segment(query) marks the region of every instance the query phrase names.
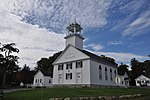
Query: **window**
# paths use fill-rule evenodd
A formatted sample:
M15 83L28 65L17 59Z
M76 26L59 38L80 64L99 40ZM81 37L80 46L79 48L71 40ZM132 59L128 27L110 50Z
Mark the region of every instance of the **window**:
M108 80L107 72L107 68L105 66L105 80Z
M137 83L140 83L140 81L137 81Z
M116 78L116 70L114 70L115 76Z
M35 79L35 83L37 83L37 79Z
M82 61L77 61L76 64L76 68L82 68Z
M59 64L58 66L58 70L63 70L63 64Z
M63 74L58 74L58 83L63 83Z
M51 79L49 79L49 83L51 83Z
M100 64L99 67L99 79L102 80L102 69Z
M147 80L146 83L150 83L150 80Z
M42 83L42 79L40 79L40 83Z
M72 63L67 63L66 68L67 69L72 69Z
M66 73L66 80L71 79L72 79L72 73Z
M112 69L110 69L110 80L112 81L113 80L112 75Z

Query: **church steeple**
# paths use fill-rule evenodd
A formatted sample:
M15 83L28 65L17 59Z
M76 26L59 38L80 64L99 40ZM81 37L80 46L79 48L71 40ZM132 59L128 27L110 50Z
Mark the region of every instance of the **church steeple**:
M68 31L68 33L73 33L74 34L81 33L82 28L76 21L75 19L75 22L71 24L67 27Z
M76 48L83 49L83 41L84 39L81 34L82 27L75 21L75 22L70 24L67 28L68 32L66 35L65 40L66 38L66 46L68 46L70 44L76 47Z

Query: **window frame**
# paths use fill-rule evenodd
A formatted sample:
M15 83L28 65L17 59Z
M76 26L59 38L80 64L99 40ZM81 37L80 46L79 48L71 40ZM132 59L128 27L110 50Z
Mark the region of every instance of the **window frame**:
M117 76L117 72L118 71L114 70L115 78Z
M99 79L102 80L102 68L100 64L99 67Z
M76 68L82 68L83 66L83 62L81 61L77 61L76 64Z
M35 79L35 83L37 83L37 79Z
M72 69L72 63L67 63L66 66L66 70L71 69Z
M63 66L65 66L63 64L59 64L58 66L58 70L63 70Z
M40 83L42 83L42 79L40 79Z
M66 73L66 80L72 80L72 73Z
M108 73L107 75L108 71L107 73L107 67L105 67L105 80L108 80Z
M112 70L110 67L110 80L113 81Z
M49 79L49 83L51 83L51 79Z

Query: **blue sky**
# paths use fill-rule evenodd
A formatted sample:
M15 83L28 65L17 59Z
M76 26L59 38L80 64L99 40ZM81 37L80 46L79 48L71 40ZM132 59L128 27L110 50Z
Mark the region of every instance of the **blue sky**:
M48 57L57 52L65 48L64 43L65 42L63 38L66 32L66 26L76 18L77 22L79 22L83 28L82 33L85 38L84 44L84 48L90 51L99 55L103 54L107 56L112 57L119 63L123 62L124 63L129 64L130 60L134 57L141 61L148 59L150 59L146 56L150 54L150 45L149 47L150 39L150 0L24 0L0 0L1 4L0 5L0 42L5 43L15 42L17 47L20 49L20 53L18 55L20 58L20 66L23 66L25 64L29 65L32 68L36 66L36 62L42 57Z

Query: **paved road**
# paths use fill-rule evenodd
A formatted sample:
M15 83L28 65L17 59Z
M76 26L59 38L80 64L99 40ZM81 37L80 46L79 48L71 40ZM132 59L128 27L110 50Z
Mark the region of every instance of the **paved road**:
M17 91L24 90L31 90L33 88L18 88L14 89L2 89L3 92L6 93Z

